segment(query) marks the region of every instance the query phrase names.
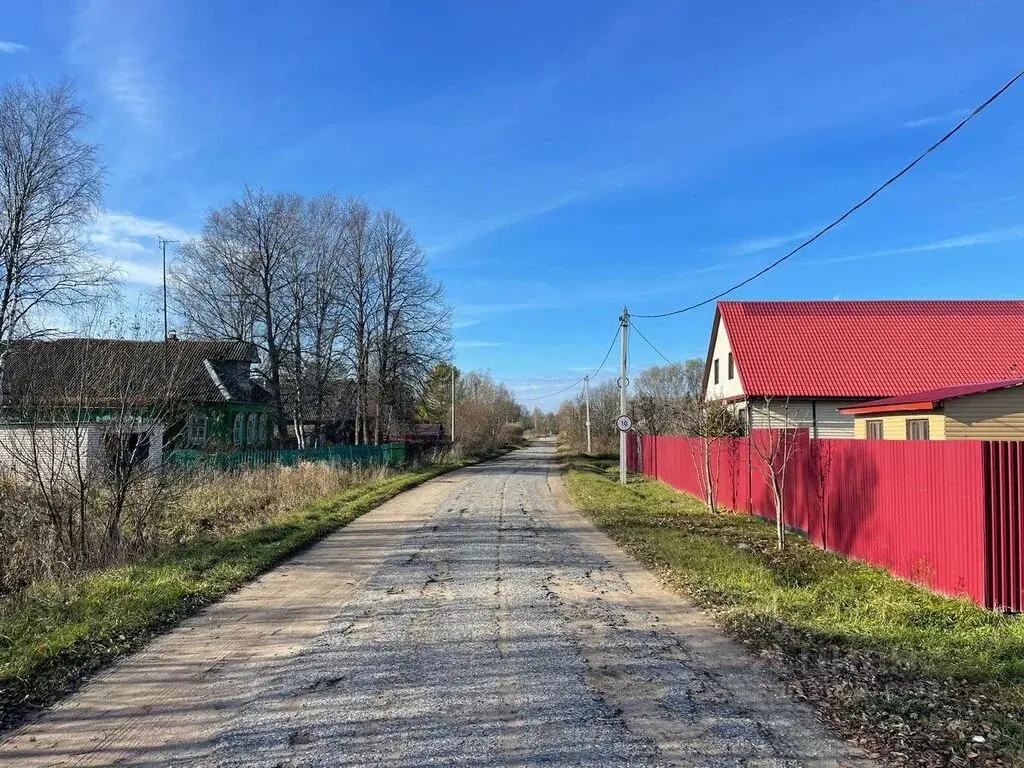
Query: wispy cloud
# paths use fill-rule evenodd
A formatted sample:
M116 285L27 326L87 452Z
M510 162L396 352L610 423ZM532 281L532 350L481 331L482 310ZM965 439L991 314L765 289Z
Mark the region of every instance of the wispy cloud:
M68 51L71 61L86 69L95 80L102 93L138 126L152 129L160 124L162 116L161 91L149 65L151 53L145 44L148 30L157 23L143 11L133 6L116 5L98 0L86 0L74 18L72 39Z
M455 329L462 329L470 327L479 324L480 320L464 320L455 322L452 327Z
M507 341L502 341L462 340L458 340L454 343L456 347L462 349L470 349L491 348L507 346L511 343Z
M127 282L142 285L160 285L162 281L162 270L159 262L158 237L181 241L194 237L194 233L168 222L141 217L129 213L105 211L100 214L85 233L91 247L98 255L116 268Z
M468 222L454 230L427 243L425 250L432 255L442 254L468 244L478 239L512 227L520 223L568 208L576 204L600 198L643 185L652 179L659 171L657 164L626 163L622 165L587 174L570 183L568 188L553 192L544 198L495 215Z
M909 129L913 129L932 125L940 123L949 123L960 120L968 114L970 110L964 109L957 109L942 114L930 115L911 120L904 123L903 127Z
M744 256L771 250L808 238L813 234L813 230L802 230L802 231L786 234L751 238L705 250L712 250L732 256Z
M5 54L27 53L29 49L26 45L8 41L0 41L0 53Z
M900 255L906 255L972 247L1024 240L1024 227L986 231L948 238L912 246L821 259L804 262L809 265L820 265L851 262Z

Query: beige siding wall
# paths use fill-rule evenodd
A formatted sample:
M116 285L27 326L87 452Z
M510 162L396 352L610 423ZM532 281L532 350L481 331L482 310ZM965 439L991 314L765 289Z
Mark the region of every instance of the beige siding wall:
M718 321L716 340L709 363L707 394L708 399L735 398L740 397L744 394L739 376L738 363L734 362L734 376L730 380L728 361L731 350L725 326L720 317ZM718 360L719 380L717 386L714 379L714 360Z
M854 438L859 439L867 439L867 421L877 419L883 422L883 440L906 440L906 420L911 419L927 418L929 422L929 439L934 441L947 439L945 418L942 413L920 412L909 412L905 413L887 414L875 416L867 415L855 417L855 427Z
M789 400L773 400L769 403L762 401L751 401L751 424L754 429L779 428L806 428L812 431L812 437L825 438L852 438L854 434L854 417L841 414L838 409L854 404L850 401L828 400Z
M999 440L1024 440L1024 387L1014 387L1008 389L968 396L947 401L944 409L946 418L945 428L948 439Z

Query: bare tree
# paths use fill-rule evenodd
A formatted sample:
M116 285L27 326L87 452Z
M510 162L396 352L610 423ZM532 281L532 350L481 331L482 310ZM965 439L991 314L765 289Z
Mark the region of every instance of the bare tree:
M282 371L296 321L295 292L295 257L301 247L303 205L299 196L256 190L246 187L239 198L209 213L200 240L186 244L172 273L176 309L185 318L188 331L217 336L231 335L256 342L262 353L261 373L273 397L279 439L286 439L287 427Z
M83 239L83 227L92 219L101 200L102 176L96 147L76 137L86 119L68 82L47 90L32 82L13 82L0 90L0 343L31 334L31 322L35 313L54 308L66 309L94 301L97 292L110 286L114 271L111 265L102 263L90 254Z
M374 288L375 274L371 254L372 232L372 213L367 205L358 199L351 199L346 203L345 216L345 300L342 304L343 333L348 345L348 357L355 384L355 440L356 444L369 442L368 415L370 353L377 310L378 295Z
M349 225L345 209L333 195L325 195L309 201L306 207L304 229L306 284L306 294L299 319L300 339L305 345L304 370L298 374L310 383L308 407L314 421L314 434L318 442L322 439L323 426L336 384L344 372L345 283L345 258Z
M718 512L717 492L718 488L718 465L714 460L715 445L721 440L737 434L739 429L736 416L724 400L694 400L684 415L684 427L686 432L700 440L699 456L695 453L693 457L696 463L707 507L713 514Z
M703 374L703 360L691 359L678 365L652 366L644 370L635 378L632 405L637 432L650 435L679 434L685 430L687 413L699 398Z
M610 379L590 388L590 405L593 449L598 453L616 452L618 448L618 432L615 421L619 415L619 391L616 381ZM584 395L580 394L574 398L563 403L557 414L557 428L559 433L574 449L583 452L586 448L585 414Z
M376 215L372 244L372 261L376 276L374 285L379 297L377 304L378 318L373 348L375 360L375 409L374 442L378 444L403 394L406 405L415 405L410 399L420 387L409 387L412 382L422 383L433 364L450 356L450 310L445 303L443 287L430 278L423 253L405 222L390 209Z
M789 467L798 449L797 433L790 417L790 404L787 398L777 410L771 398L766 398L764 402L764 427L756 435L752 435L750 443L755 453L760 458L759 470L772 493L776 516L777 546L780 552L786 548L785 529L785 489Z
M488 374L474 371L459 376L457 385L456 406L456 420L458 427L458 441L463 448L471 452L486 450L513 441L522 435L524 421L527 415L524 408L517 402L511 392L505 385L496 383Z

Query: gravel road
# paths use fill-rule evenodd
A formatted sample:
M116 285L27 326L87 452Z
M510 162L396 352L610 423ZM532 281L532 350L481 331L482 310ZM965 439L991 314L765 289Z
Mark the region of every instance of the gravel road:
M670 593L568 506L550 445L538 445L457 474L457 480L425 497L431 507L406 521L361 582L328 607L329 618L295 650L268 664L251 664L255 677L212 731L186 745L180 738L158 752L130 748L115 755L119 764L147 763L234 766L452 766L664 766L870 766L856 751L828 736L810 713L794 703L737 648L684 601ZM31 731L22 731L13 746L26 746ZM147 734L135 734L132 744L145 744ZM117 670L104 683L117 686ZM29 728L46 729L46 717ZM52 764L82 764L77 758Z

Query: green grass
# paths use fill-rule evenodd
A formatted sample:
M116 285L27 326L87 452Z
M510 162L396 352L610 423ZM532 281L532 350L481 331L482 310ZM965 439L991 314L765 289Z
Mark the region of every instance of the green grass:
M919 747L938 739L940 755L997 752L1024 759L1024 617L992 613L963 600L945 598L892 577L881 570L819 550L797 536L790 536L786 553L776 552L774 527L753 517L729 514L711 515L699 501L657 482L638 480L623 488L615 482L616 465L607 458L568 457L566 482L575 504L600 527L648 566L662 572L670 583L713 612L716 619L757 654L777 664L785 676L811 683L800 688L825 711L826 720L867 717L866 730L878 729L879 718L923 729ZM854 685L844 694L820 679L822 674L843 676ZM963 747L965 731L989 735L983 747ZM883 740L878 746L893 750L894 745Z
M100 570L66 582L42 582L0 605L0 727L10 727L31 710L53 702L89 674L238 587L297 552L405 490L472 461L423 467L371 480L278 517L258 529L186 547L142 563Z

